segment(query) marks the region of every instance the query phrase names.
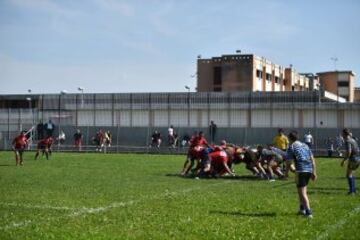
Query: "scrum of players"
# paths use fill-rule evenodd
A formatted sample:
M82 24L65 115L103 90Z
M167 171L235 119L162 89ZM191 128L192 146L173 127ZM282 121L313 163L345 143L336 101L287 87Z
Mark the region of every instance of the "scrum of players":
M190 146L181 173L182 176L190 176L198 178L228 176L235 176L234 165L243 163L247 169L254 175L261 179L266 179L270 181L275 181L276 178L281 179L287 179L289 171L295 172L294 166L287 167L285 164L287 157L287 152L271 145L265 146L260 145L255 147L245 146L237 146L233 144L228 144L224 139L220 145L209 145L202 131L193 135L190 141Z

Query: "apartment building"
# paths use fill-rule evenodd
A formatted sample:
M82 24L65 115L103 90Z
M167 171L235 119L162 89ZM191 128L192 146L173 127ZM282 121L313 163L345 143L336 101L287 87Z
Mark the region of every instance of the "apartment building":
M360 102L360 88L359 87L355 87L354 92L354 102Z
M352 102L354 101L355 89L355 73L352 71L329 71L327 72L321 72L317 73L317 74L319 78L320 84L325 90L337 95L346 99L347 101Z
M210 59L198 59L197 72L198 72L197 87L197 91L202 92L215 91L224 91L228 92L239 91L256 91L265 92L272 91L276 92L285 91L306 91L311 90L310 80L308 76L299 74L292 66L286 68L280 65L274 63L263 57L260 57L253 54L237 54L233 55L223 55L219 57L214 57Z

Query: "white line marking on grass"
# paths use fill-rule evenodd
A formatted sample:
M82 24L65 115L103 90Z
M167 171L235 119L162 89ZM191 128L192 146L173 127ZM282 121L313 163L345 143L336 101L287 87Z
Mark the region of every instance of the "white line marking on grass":
M351 217L359 213L360 211L360 205L358 206L352 210L344 217L338 221L333 225L332 225L329 227L316 238L316 240L320 240L325 239L329 237L334 233L336 232L338 228L342 227Z
M170 192L167 190L162 194L158 195L154 195L153 197L146 198L139 200L131 200L127 202L115 202L107 206L96 208L84 208L69 214L69 217L82 216L80 215L92 214L96 213L105 212L113 208L116 208L129 206L142 202L144 199L149 200L155 200L170 196L174 196L178 195L183 194L197 190L203 189L208 187L211 186L221 185L226 183L230 183L232 181L225 181L223 182L217 183L206 186L200 186L192 188L184 189L182 191Z
M170 192L166 189L164 193L158 195L154 195L151 197L144 198L140 200L131 200L127 202L115 202L107 206L95 208L88 208L84 207L71 209L72 208L63 207L67 210L71 210L75 211L71 213L62 217L58 217L46 218L46 220L42 220L36 221L36 224L39 224L43 222L48 222L54 219L65 218L71 218L80 216L84 216L90 214L95 214L107 211L114 208L119 208L133 205L141 202L144 200L152 200L161 199L170 196L174 196L191 192L197 190L205 189L206 188L224 184L226 184L237 181L230 181L225 181L212 184L205 186L199 186L192 188L187 188L180 191ZM24 221L19 223L13 223L0 228L0 230L7 230L17 228L25 227L34 221L28 220ZM47 208L42 208L45 209Z
M32 222L31 220L27 220L19 223L13 223L6 226L2 228L0 228L0 230L6 230L15 228L24 227L28 225Z
M0 205L7 206L11 206L20 208L37 209L44 209L61 210L69 210L73 211L79 209L77 208L63 207L59 206L43 205L32 205L28 204L14 203L10 203L0 202Z

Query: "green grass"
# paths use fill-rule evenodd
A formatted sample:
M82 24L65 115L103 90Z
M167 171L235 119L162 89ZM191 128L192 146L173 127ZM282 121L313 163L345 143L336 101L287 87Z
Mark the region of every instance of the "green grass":
M360 196L350 197L346 195L347 183L344 174L345 170L340 167L340 161L335 159L317 159L319 180L309 186L310 199L314 214L314 219L305 219L296 215L298 205L296 189L293 180L270 182L244 177L232 179L207 179L198 180L178 177L185 156L156 155L55 153L49 161L44 158L34 161L34 153L25 152L25 166L16 168L12 152L0 152L0 239L319 239L356 239L360 238L356 235L360 224ZM244 170L244 164L236 167L238 176L249 176L248 172Z

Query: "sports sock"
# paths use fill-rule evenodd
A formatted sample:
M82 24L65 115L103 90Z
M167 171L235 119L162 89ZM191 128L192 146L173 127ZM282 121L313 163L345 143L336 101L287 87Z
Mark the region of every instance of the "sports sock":
M312 215L312 211L309 207L309 209L305 209L305 215Z
M356 191L355 181L355 177L353 175L351 179L352 179L352 192L355 193Z
M353 191L353 177L347 177L348 181L349 189L349 193L352 193Z

